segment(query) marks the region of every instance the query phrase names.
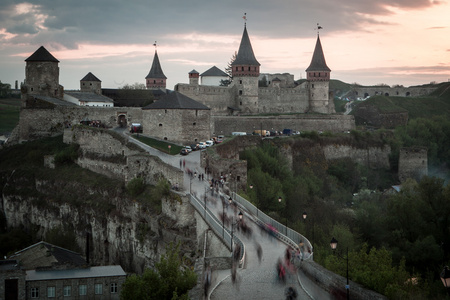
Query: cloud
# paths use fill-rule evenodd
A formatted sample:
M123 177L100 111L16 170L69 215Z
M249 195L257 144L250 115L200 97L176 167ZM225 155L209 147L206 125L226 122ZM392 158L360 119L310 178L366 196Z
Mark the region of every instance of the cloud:
M1 14L0 29L5 28L11 34L30 35L36 43L48 42L50 38L68 48L75 48L77 43L93 42L107 44L123 43L144 44L152 40L170 39L172 35L177 35L198 32L211 35L230 34L239 34L243 24L242 15L247 12L247 25L255 35L265 37L309 37L314 35L316 22L325 28L327 33L345 31L366 31L366 25L378 23L377 16L393 14L389 7L395 7L405 9L413 9L429 7L440 3L427 0L393 0L372 1L350 0L334 1L336 0L310 1L287 0L280 2L269 0L248 1L234 0L223 1L177 0L156 1L134 0L129 1L111 0L87 0L73 1L33 0L18 3L11 0L5 0L0 6ZM22 43L23 39L19 36L10 42Z

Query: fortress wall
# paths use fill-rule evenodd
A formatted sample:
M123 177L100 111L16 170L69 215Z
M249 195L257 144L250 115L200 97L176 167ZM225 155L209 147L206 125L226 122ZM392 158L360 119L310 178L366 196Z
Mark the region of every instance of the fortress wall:
M183 172L177 168L164 163L157 157L149 155L141 150L133 144L128 143L126 138L121 139L116 137L108 131L96 129L74 127L73 129L68 129L64 131L64 141L70 141L80 145L81 155L76 162L82 167L109 177L119 179L127 182L136 177L142 177L146 183L155 185L161 177L166 178L172 184L178 183L182 187L183 179Z
M399 180L403 183L406 179L411 178L416 180L420 180L422 176L426 176L428 174L428 170L427 149L423 147L409 147L400 149L399 164L398 172Z
M259 88L259 112L262 113L269 113L267 112L276 113L307 112L309 108L308 94L307 90L303 87L291 88Z
M381 86L376 87L356 87L352 89L355 96L356 97L366 98L366 94L368 96L383 95L407 97L408 96L415 97L419 97L426 96L436 90L436 88L426 87L397 87Z
M286 128L301 131L323 131L340 132L355 129L355 124L354 117L350 115L306 115L294 115L259 117L246 117L246 118L231 116L212 116L211 119L212 126L211 131L212 135L231 135L232 132L244 132L251 133L255 130L263 129L268 130L276 130L281 131Z
M183 144L198 141L210 139L210 110L171 109L149 109L143 111L143 119L142 123L143 127L143 134L154 137L162 140L166 140Z
M357 148L351 146L345 145L339 145L327 145L322 147L325 157L327 161L332 160L345 158L349 157L355 162L369 167L378 169L379 168L389 169L389 157L391 150L389 145L384 145L384 147L379 147Z
M209 107L215 114L224 115L228 115L229 113L228 106L234 107L236 106L236 102L235 98L236 92L233 84L227 87L215 86L189 85L190 84L179 84L175 86L175 90Z
M108 127L114 127L118 126L118 117L122 114L126 116L127 124L134 122L140 122L142 119L142 112L141 108L122 107L108 108L83 107L77 106L67 107L63 106L57 106L53 109L22 109L20 114L19 125L19 141L27 140L61 134L63 133L64 128L81 123L79 122L86 119L91 120L99 120Z

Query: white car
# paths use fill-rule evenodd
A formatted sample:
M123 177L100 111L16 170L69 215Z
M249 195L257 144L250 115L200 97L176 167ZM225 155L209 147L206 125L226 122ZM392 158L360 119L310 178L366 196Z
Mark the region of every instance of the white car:
M214 144L215 143L211 140L208 140L205 142L207 147L213 146Z
M205 142L199 142L198 145L199 145L199 149L205 149L207 147Z
M184 147L188 153L192 152L192 148L190 146L186 146Z

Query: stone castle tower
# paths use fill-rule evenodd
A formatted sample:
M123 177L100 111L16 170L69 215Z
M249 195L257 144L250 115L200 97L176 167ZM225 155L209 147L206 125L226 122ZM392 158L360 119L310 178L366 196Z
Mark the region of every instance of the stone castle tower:
M25 77L26 78L25 83L22 87L22 94L26 97L29 95L35 95L46 96L61 99L63 98L63 87L59 85L59 61L42 46L25 60L26 64Z
M260 63L256 60L245 25L239 49L236 58L231 64L233 80L238 91L235 106L245 113L258 112L258 80L260 73Z
M166 81L167 77L164 74L162 70L157 52L155 48L155 53L152 65L150 70L147 76L145 77L146 81L146 85L147 89L161 89L165 90L166 88Z
M199 83L199 72L194 69L193 70L189 72L189 84L192 85L198 85Z
M94 75L90 72L84 77L84 78L80 80L80 91L83 92L93 92L99 95L103 94L102 93L101 88L101 80L100 80Z
M307 80L309 84L309 112L324 113L334 113L335 111L333 101L330 101L329 88L330 74L331 70L327 65L325 59L319 35L318 33L316 43L312 59L310 65L306 70L307 76Z

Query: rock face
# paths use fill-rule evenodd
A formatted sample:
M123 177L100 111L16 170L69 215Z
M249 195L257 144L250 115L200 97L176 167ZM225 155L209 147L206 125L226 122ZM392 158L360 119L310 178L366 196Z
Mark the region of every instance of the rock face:
M3 190L2 207L9 228L19 226L23 226L25 230L36 232L37 236L43 238L48 231L55 228L75 232L78 246L87 257L92 265L120 264L126 271L140 273L147 267L151 267L165 251L167 244L171 242L180 242L180 252L185 254L185 262L194 263L197 251L196 224L193 208L184 194L175 194L162 199L162 213L158 214L148 211L140 204L132 199L126 198L119 187L115 190L106 190L101 188L87 189L81 184L76 182L40 180L27 178L18 174L13 174ZM84 199L69 196L77 191L82 191L85 195ZM68 195L66 199L61 199L60 194L63 189L64 195ZM25 188L32 193L24 193Z

